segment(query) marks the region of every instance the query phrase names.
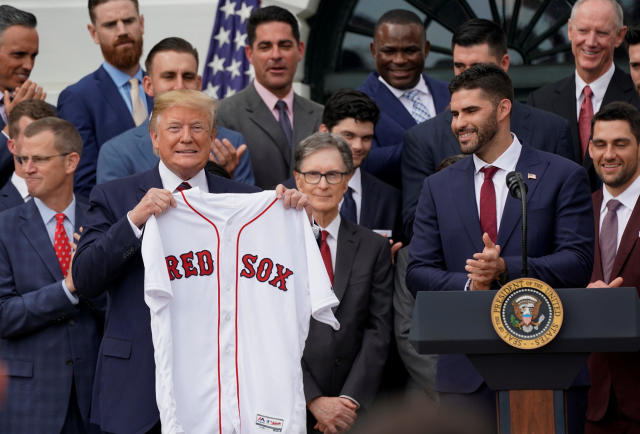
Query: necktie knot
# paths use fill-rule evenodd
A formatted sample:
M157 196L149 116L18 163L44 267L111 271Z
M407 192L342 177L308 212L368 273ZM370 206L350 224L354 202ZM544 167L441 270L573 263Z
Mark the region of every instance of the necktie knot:
M404 96L414 103L419 99L419 93L420 93L417 89L414 89L404 92L403 96Z
M591 97L593 94L593 92L589 85L588 85L583 88L583 93L585 97L586 98L591 98Z
M276 109L277 109L280 111L286 111L287 107L287 105L285 101L283 100L278 100L275 105Z
M328 232L326 230L322 230L321 233L321 242L326 242L327 236L328 236Z
M618 208L622 205L622 203L615 199L612 199L607 202L606 207L609 213L610 212L617 212Z
M55 216L57 225L58 224L62 224L63 223L65 218L65 214L63 213L57 213Z
M486 182L487 181L491 180L498 170L498 167L492 166L487 166L479 170L484 174L484 178Z
M180 192L186 190L191 189L191 186L188 182L184 181L175 189Z

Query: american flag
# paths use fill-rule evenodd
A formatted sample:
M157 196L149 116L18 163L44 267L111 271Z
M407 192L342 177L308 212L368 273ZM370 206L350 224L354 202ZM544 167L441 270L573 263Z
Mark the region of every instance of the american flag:
M254 9L259 7L259 0L219 0L210 44L207 57L202 86L204 91L212 97L218 99L230 96L246 87L253 77L253 71L245 53L245 47L247 43L246 28L249 16Z

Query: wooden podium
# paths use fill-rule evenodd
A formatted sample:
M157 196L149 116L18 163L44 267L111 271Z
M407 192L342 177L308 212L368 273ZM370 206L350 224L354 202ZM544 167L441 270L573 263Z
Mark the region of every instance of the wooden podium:
M564 394L586 362L590 352L630 352L640 350L640 301L636 288L613 288L591 289L557 289L563 305L564 320L561 330L554 340L545 346L535 350L522 350L509 346L498 337L491 323L490 307L496 291L422 291L417 294L409 340L420 354L465 354L491 389L498 393L498 426L500 434L518 434L532 432L566 434Z

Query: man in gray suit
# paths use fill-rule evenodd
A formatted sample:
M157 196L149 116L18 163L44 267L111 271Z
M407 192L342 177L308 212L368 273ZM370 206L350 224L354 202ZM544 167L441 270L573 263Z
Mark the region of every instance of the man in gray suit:
M291 177L294 149L299 142L317 130L321 122L322 106L293 93L292 84L298 64L302 58L305 45L300 41L298 24L295 17L289 11L276 6L269 6L255 10L251 15L247 27L248 44L244 49L255 71L255 80L242 91L221 101L217 115L218 125L240 132L244 137L249 149L256 185L266 190Z

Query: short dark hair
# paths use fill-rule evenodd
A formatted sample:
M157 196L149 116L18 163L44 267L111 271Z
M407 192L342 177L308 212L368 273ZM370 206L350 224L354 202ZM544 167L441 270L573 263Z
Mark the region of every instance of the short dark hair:
M455 31L452 38L452 50L455 45L466 47L487 43L492 54L500 58L506 54L508 49L507 42L507 36L501 27L495 22L479 18L473 18L460 25Z
M16 8L8 5L0 5L0 45L1 43L1 37L7 28L16 25L31 28L35 28L37 25L37 20L34 14Z
M625 40L628 46L635 45L640 43L640 25L636 25L634 26L629 26L626 33L625 38Z
M107 3L108 2L112 0L88 0L88 9L91 22L95 24L95 8L101 4ZM139 7L138 0L128 0L131 1L134 5L137 13L139 14Z
M510 78L503 69L493 64L477 64L458 75L449 83L449 90L451 95L462 89L481 89L497 102L503 99L507 99L513 103L514 97L514 92L512 82Z
M300 172L302 164L306 157L314 153L323 149L335 149L339 152L347 173L352 173L354 169L352 153L351 148L343 137L337 134L333 134L325 132L317 132L301 141L295 152L294 165L295 172Z
M398 24L402 25L417 24L424 30L424 23L417 14L408 10L402 9L394 9L386 12L379 18L374 27L374 35L376 34L379 28L383 24Z
M25 137L32 137L42 132L49 131L53 133L54 137L54 147L60 154L75 152L81 155L83 146L81 137L74 125L67 121L56 117L47 117L37 120L28 125L24 132Z
M293 14L284 8L276 6L266 6L266 7L255 9L249 17L246 29L247 33L247 41L249 46L252 46L255 41L256 35L256 29L260 24L272 22L282 22L290 25L294 39L295 39L298 44L300 40L300 34L298 22Z
M596 121L611 121L620 120L628 122L631 131L639 144L640 142L640 111L631 104L625 102L615 101L617 102L612 102L601 108L593 117L591 123L591 137L593 137L594 128Z
M193 55L196 61L196 65L200 64L197 50L187 41L179 37L169 37L160 41L152 47L147 56L145 62L145 68L147 72L151 71L155 55L161 52L169 51L173 51L181 53L187 53Z
M322 123L330 130L336 125L344 119L352 118L359 122L371 122L375 125L379 119L380 111L376 103L361 91L349 89L341 89L332 94L325 104L322 119Z
M13 108L8 116L7 122L9 131L9 135L11 138L15 138L20 134L19 127L19 122L21 118L25 116L35 120L47 117L56 117L56 110L50 105L44 101L35 99L28 99L20 102Z

